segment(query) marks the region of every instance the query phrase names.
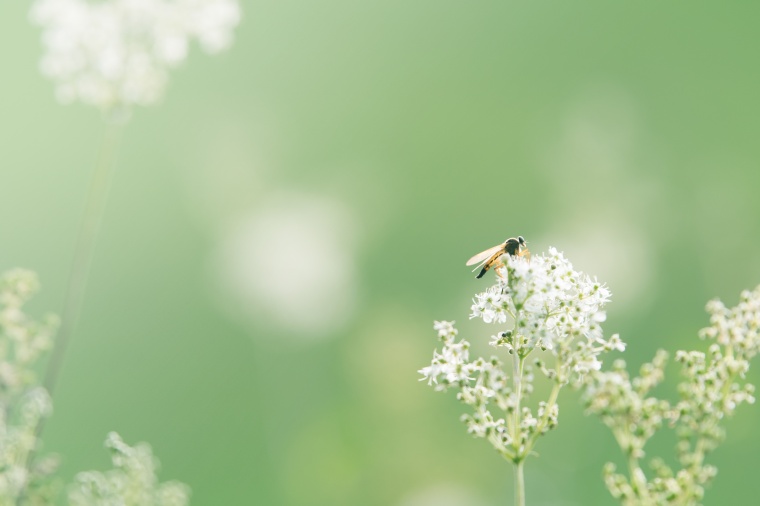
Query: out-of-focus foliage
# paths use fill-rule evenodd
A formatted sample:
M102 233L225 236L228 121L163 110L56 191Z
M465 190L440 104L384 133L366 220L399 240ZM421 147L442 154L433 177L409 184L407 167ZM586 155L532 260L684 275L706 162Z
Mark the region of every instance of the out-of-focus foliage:
M628 474L616 474L614 464L608 463L605 468L605 481L612 495L625 506L642 506L668 504L689 506L702 504L706 485L716 476L717 468L706 460L725 438L724 421L733 415L738 406L746 403L755 404L754 385L746 381L751 361L760 349L760 285L753 291L746 290L741 293L739 304L729 309L716 298L707 304L711 325L700 332L700 337L711 342L708 352L678 350L675 359L681 364L683 380L677 385L681 400L673 403L650 396L650 391L663 380L667 353L659 349L653 361L642 366L640 377L630 380L621 359L610 372L593 371L588 377L584 396L589 411L599 416L610 429L628 462ZM676 447L680 469L675 470L660 456L650 460L651 474L640 466L646 455L645 445L665 423L675 429L678 440Z
M62 480L54 477L58 464L58 457L38 454L43 444L38 437L41 423L52 414L52 402L46 390L41 386L36 369L41 358L53 346L53 335L58 325L58 319L50 315L41 322L36 321L23 312L23 306L39 288L38 277L33 271L14 269L0 276L0 506L47 506L58 503ZM189 501L189 488L184 484L172 481L159 484L156 475L158 464L149 446L144 443L131 447L123 442L117 433L108 434L105 446L111 451L114 470L104 473L94 471L79 473L69 495L69 503L73 506L186 506Z
M50 477L57 467L57 458L50 456L42 456L37 453L42 447L37 432L38 425L52 413L52 404L47 391L40 386L35 367L41 357L52 345L52 337L57 326L57 318L50 316L39 323L25 313L23 307L39 288L38 278L34 272L20 269L5 272L0 279L0 505L7 506L50 504L56 488Z
M111 452L111 458L114 469L106 472L91 471L78 474L69 494L69 505L76 506L185 506L189 503L189 490L187 486L178 482L158 483L156 473L158 464L149 445L142 443L132 447L123 442L119 435L112 432L107 437L105 445Z

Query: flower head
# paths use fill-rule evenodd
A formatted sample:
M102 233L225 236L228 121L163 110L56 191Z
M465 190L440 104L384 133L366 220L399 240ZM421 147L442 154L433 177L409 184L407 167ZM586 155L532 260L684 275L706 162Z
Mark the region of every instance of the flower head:
M495 284L474 297L471 318L481 318L484 322L501 324L510 321L514 324L514 330L492 340L493 345L515 349L518 353L526 354L536 347L552 350L564 367L559 372L560 381L566 382L592 370L598 370L601 365L597 357L603 352L615 349L621 350L625 347L617 335L605 340L600 325L606 318L603 308L610 299L610 290L596 279L575 270L570 262L554 248L549 248L548 254L534 256L529 261L521 257L509 257Z
M154 104L160 99L167 84L169 69L178 65L186 58L190 39L196 39L204 50L213 54L231 45L233 30L240 20L240 11L237 0L105 0L98 2L83 0L37 0L30 13L31 20L43 28L42 40L45 50L40 66L42 73L56 82L56 94L60 102L67 103L78 100L107 111L137 105Z
M419 371L423 379L440 392L454 387L459 390L457 398L473 410L462 416L469 433L486 439L507 459L517 463L530 454L537 438L556 426L558 417L557 394L562 386L600 369L602 352L625 349L617 334L606 340L599 325L606 318L602 307L609 301L610 292L603 284L573 269L569 261L553 247L547 255L538 255L529 261L520 257L509 257L504 268L499 269L496 284L475 295L471 309L471 318L480 318L486 323L508 327L491 336L490 344L500 352L510 355L511 374L505 370L505 364L498 357L470 359L470 343L463 339L456 342L457 332L452 322L435 322L434 327L444 347L434 352L431 364ZM539 402L533 410L522 402L533 391L533 368L523 362L536 347L554 356L554 368L548 368L541 359L534 364L554 385L548 402Z

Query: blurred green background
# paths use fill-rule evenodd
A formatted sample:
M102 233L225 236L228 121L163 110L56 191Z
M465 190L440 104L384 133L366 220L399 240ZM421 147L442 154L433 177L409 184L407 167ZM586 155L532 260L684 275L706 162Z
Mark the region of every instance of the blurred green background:
M636 368L657 350L702 347L695 334L707 321L702 307L713 296L734 305L740 290L760 284L760 62L760 5L752 2L480 1L280 1L243 3L244 18L231 51L212 58L197 51L173 75L162 106L137 110L125 130L80 319L66 357L44 439L46 450L63 455L62 476L109 465L102 443L108 430L118 430L127 442L149 441L162 464L161 479L178 479L192 486L194 505L313 505L484 506L512 504L511 468L484 442L467 436L454 395L437 394L416 379L436 346L433 319L457 320L462 334L484 353L492 328L468 320L470 298L487 285L464 266L466 258L515 234L525 235L534 254L556 245L581 269L607 282L614 294L605 328L628 343L625 359ZM40 32L27 21L28 2L0 3L0 59L3 63L0 105L0 267L24 266L39 271L44 289L30 307L34 315L61 311L77 231L104 124L94 108L56 105L52 86L37 71ZM584 417L575 392L560 395L560 428L541 441L526 470L529 505L614 505L601 480L603 462L621 459L609 432L595 419ZM705 504L749 504L760 492L757 469L760 458L760 407L746 405L728 425L728 440L711 458L720 471ZM649 453L673 455L668 437L656 440Z

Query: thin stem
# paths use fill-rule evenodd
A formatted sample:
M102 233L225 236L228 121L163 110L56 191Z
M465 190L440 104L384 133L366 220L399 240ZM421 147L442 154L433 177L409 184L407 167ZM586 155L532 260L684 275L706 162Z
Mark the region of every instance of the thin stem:
M730 373L729 377L725 382L721 390L722 397L724 404L728 396L732 386L737 375L736 373ZM734 355L734 350L733 345L729 344L726 348L725 353L726 360L733 361Z
M513 332L513 382L515 397L515 403L513 417L513 447L515 451L515 456L513 460L514 468L514 482L515 506L525 506L524 471L524 461L525 455L522 449L522 436L520 428L521 416L522 382L524 359L522 355L519 341L520 337L516 331L517 325L516 323Z
M61 326L57 335L51 357L47 367L43 385L52 397L54 393L63 359L72 333L78 321L90 266L92 262L95 244L102 220L114 168L120 130L119 125L109 122L106 127L96 166L93 172L84 212L75 248L75 253L69 277L68 286L61 319Z
M556 404L559 392L561 387L559 383L555 381L548 400L545 407L543 416L541 418L538 423L535 431L529 440L526 444L524 452L526 457L529 454L538 438L542 434L544 429L545 429L554 406Z
M514 464L514 480L515 500L514 502L515 506L525 506L525 497L524 474L524 460L520 460Z
M95 243L102 219L112 176L117 149L120 130L119 125L113 122L107 122L96 165L93 171L84 212L77 239L61 321L50 360L42 383L52 398L56 385L65 351L78 319L85 289L87 276L93 255ZM43 417L38 420L35 430L35 440L39 440L45 426L46 419ZM22 505L25 501L29 480L27 480L16 499L16 505ZM25 468L29 470L37 449L33 448L25 457Z
M652 502L647 485L647 481L643 471L639 464L639 459L633 455L633 453L629 450L628 461L629 472L631 479L631 484L637 497L641 500L642 506L647 506L652 504Z
M522 385L523 365L524 361L519 352L515 344L513 356L513 381L515 396L515 403L513 415L512 433L513 441L513 446L517 455L521 455L521 436L520 431L521 409ZM514 335L514 341L516 344L518 336Z

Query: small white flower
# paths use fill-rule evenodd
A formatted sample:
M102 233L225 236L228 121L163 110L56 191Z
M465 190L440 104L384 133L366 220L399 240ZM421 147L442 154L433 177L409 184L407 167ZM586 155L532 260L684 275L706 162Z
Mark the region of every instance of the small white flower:
M420 381L427 380L429 385L436 385L436 390L445 390L451 385L466 385L473 381L471 374L479 369L477 363L469 363L469 343L463 340L457 343L453 342L453 338L444 340L444 345L441 352L435 351L431 365L417 371L423 376ZM455 335L457 331L451 327L450 331ZM437 327L441 323L449 322L436 322Z
M458 331L454 327L455 322L443 321L434 321L434 328L438 333L439 338L443 339L452 339L457 335Z
M585 374L591 371L597 371L601 369L602 363L595 358L597 357L588 357L585 361L577 363L574 367L574 371L580 374Z

